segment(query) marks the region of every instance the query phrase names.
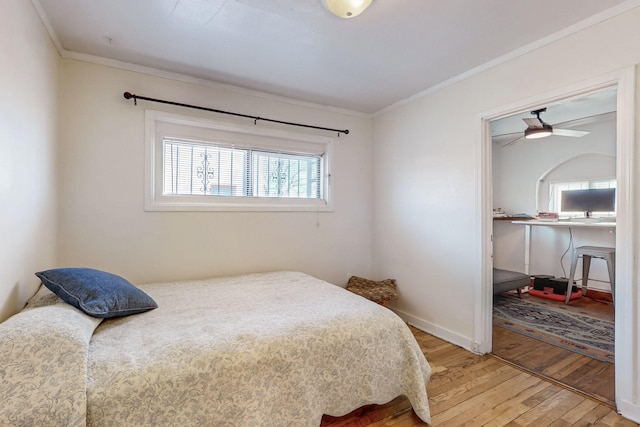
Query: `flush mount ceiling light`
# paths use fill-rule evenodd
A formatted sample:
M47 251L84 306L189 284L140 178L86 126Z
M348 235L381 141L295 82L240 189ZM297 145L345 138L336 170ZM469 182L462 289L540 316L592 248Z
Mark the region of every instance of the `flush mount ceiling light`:
M325 8L335 15L341 18L352 18L360 14L371 4L372 0L321 0Z

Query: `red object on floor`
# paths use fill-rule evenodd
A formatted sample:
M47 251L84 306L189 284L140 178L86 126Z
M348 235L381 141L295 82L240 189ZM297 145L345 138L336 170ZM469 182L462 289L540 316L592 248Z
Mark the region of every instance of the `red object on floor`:
M530 289L528 293L533 296L564 302L566 298L566 294L554 294L552 287L545 287L544 290L540 290ZM573 300L578 299L582 297L582 291L579 287L576 292L572 292L570 299L570 301Z

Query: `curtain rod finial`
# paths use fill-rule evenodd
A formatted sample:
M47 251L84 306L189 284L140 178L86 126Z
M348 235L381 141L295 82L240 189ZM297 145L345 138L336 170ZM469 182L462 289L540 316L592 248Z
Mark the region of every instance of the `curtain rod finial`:
M129 92L124 92L124 94L123 94L125 99L130 99L135 96L133 95Z

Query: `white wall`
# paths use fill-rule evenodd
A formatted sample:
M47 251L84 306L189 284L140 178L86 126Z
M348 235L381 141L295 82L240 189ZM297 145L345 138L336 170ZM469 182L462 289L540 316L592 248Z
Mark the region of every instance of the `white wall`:
M22 308L39 284L34 272L50 267L55 263L56 220L57 216L56 137L58 82L58 55L30 2L22 0L3 0L0 4L0 100L0 322Z
M374 257L375 275L397 277L401 296L394 307L408 320L426 330L471 349L480 345L474 341L475 320L482 317L476 313L475 297L480 278L482 255L481 235L482 219L476 192L483 185L479 181L482 150L481 143L481 118L489 111L498 111L508 105L575 85L640 63L640 8L636 8L468 78L420 97L381 114L374 120L374 213ZM638 323L630 327L635 335L625 350L634 378L624 377L624 404L636 411L636 418L640 419L640 398L638 394ZM633 281L618 284L618 289L623 286L633 298L623 302L637 312L638 265L633 265ZM636 174L633 189L637 201L640 181ZM636 225L640 219L633 217L629 221ZM637 248L638 238L635 234L633 244ZM635 117L636 130L640 119Z
M72 60L63 60L61 111L60 265L92 267L114 272L136 283L196 278L271 270L300 270L340 285L345 285L349 274L369 276L371 272L372 219L371 120L323 109L261 97L222 86L178 81ZM252 115L350 130L350 134L335 139L332 171L334 212L147 212L143 210L144 156L144 112L146 108L224 120L235 120L226 116L141 101L136 105L122 97L125 90L143 96L171 100ZM253 123L246 119L234 119L246 125ZM323 131L313 131L325 136L336 136ZM304 132L297 128L285 128L297 132Z

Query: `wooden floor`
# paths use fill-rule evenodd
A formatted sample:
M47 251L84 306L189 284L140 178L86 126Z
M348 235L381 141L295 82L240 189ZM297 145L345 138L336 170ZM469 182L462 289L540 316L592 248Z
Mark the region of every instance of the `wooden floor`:
M599 361L504 329L493 326L493 354L539 375L544 376L596 398L615 408L615 368L614 364ZM613 303L597 299L584 297L577 300L572 301L570 305L608 316L613 320ZM524 293L521 298L537 298Z
M621 417L609 406L515 367L491 355L478 356L454 345L412 328L414 334L433 370L432 378L427 387L432 417L432 427L451 426L598 426L640 426ZM324 416L321 427L356 426L391 426L395 427L426 426L413 412L407 399L401 397L383 405L370 405L341 418Z

